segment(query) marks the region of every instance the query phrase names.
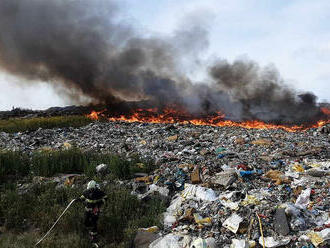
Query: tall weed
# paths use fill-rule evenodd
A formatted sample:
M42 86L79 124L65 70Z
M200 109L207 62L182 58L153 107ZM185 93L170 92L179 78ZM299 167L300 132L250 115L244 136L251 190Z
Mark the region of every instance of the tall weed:
M25 119L19 118L14 118L6 120L0 120L0 132L6 132L11 133L29 131L34 131L40 128L47 129L53 128L74 127L79 127L84 126L94 121L85 116L80 116L66 116L44 117L38 117Z

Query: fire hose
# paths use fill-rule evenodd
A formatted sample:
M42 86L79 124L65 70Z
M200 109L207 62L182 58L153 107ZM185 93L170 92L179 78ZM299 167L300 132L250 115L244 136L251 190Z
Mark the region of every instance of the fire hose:
M45 239L49 234L61 218L70 207L76 200L77 199L73 199L68 205L62 213L55 222L49 230L35 245L35 247Z

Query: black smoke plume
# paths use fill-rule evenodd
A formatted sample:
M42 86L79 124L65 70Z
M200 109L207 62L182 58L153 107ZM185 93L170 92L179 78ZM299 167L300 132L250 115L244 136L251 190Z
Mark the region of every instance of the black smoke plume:
M104 0L28 0L0 0L0 68L30 81L41 80L64 87L74 101L82 95L90 97L95 103L103 103L115 109L123 109L130 100L148 102L151 107L163 108L175 106L195 116L199 116L222 111L229 119L240 120L258 119L266 121L277 121L292 122L313 121L323 117L316 103L316 97L311 93L298 94L286 86L274 67L261 68L254 62L247 60L238 60L231 64L221 59L209 68L209 82L201 83L193 82L183 75L178 62L196 53L207 45L207 32L196 24L185 30L179 30L171 38L146 38L137 34L132 27L119 18L119 7L114 1Z

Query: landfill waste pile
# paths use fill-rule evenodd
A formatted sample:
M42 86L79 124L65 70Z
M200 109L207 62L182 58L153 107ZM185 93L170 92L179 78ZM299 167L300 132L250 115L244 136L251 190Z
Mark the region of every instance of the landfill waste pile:
M13 108L12 110L8 111L0 111L0 120L4 119L15 118L29 118L40 117L61 116L78 115L89 114L92 109L96 109L99 107L97 106L79 106L71 105L73 106L59 107L51 107L45 110L33 110L29 109Z
M40 149L61 149L65 147L76 146L82 149L103 152L110 151L130 157L136 154L144 158L153 158L158 166L152 174L137 173L133 179L119 182L131 188L133 194L143 201L156 195L168 202L168 207L163 216L164 227L149 227L141 228L134 241L136 247L160 248L165 247L220 247L237 248L260 247L329 247L330 241L330 125L297 132L290 132L280 129L249 129L238 127L220 127L168 124L130 123L122 122L94 122L84 127L75 128L40 129L32 132L12 133L0 133L0 148L30 152ZM107 173L106 165L102 164L97 167L100 172Z

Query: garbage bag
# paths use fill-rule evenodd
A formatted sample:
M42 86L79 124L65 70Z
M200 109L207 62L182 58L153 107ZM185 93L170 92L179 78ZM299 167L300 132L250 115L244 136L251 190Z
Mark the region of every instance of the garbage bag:
M308 205L310 202L309 197L310 199L311 189L309 188L305 189L307 190L302 191L300 195L298 197L295 204L296 206L302 209L305 209Z
M230 247L231 248L249 248L250 246L248 241L244 240L232 239L232 243Z
M149 248L188 248L189 246L190 241L190 237L186 235L187 236L176 235L171 233L154 241L149 245Z
M270 248L280 247L286 245L290 243L291 239L289 238L284 237L280 240L276 240L272 237L264 237L265 245L265 247ZM261 236L259 239L259 244L262 245L263 245L263 240Z
M182 194L182 196L186 199L192 199L206 201L214 201L218 199L214 191L211 189L195 185L189 184L185 184L185 188Z
M203 238L198 238L192 242L190 246L190 248L215 248L216 246L215 239L213 238L201 239Z
M167 209L167 210L164 214L164 225L168 227L172 226L172 225L176 220L175 214L176 214L182 204L183 200L184 199L180 196L172 200L172 201L170 205Z
M194 241L192 243L190 247L191 248L207 248L207 243L205 239L199 238Z
M207 201L213 201L217 200L217 197L215 193L212 189L208 189L203 187L198 186L196 193L196 197L198 200Z

